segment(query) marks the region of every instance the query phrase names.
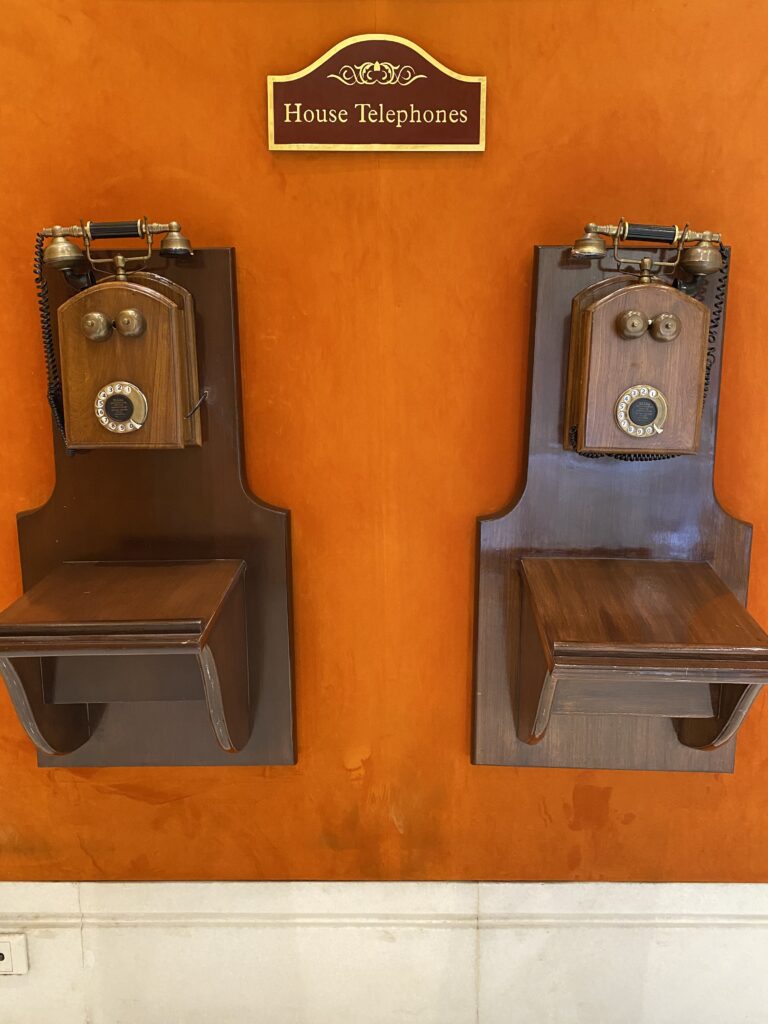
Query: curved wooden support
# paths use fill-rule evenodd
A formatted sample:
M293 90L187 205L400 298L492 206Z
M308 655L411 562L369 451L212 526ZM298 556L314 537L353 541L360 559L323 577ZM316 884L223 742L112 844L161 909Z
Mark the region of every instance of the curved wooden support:
M244 574L241 574L213 626L207 640L197 657L209 716L219 746L226 752L233 753L243 748L248 741L251 731L249 698L247 647L247 627L244 585Z
M0 671L4 677L13 705L22 724L29 737L41 753L48 755L67 755L82 746L91 735L87 704L55 705L45 704L43 696L42 665L40 658L11 658L0 657Z
M551 671L552 667L548 644L542 641L532 607L531 597L528 587L524 585L521 600L520 650L518 702L516 718L517 734L520 740L528 744L538 743L543 737L549 724L557 682Z
M740 728L750 708L762 688L762 684L720 686L719 713L715 716L705 719L676 719L675 725L680 743L690 747L700 749L715 749L725 744L734 737Z
M526 717L518 716L518 734L521 740L530 744L538 743L543 737L549 725L556 694L557 680L553 673L547 672L538 690L538 700L533 702L534 706L534 713L532 722Z

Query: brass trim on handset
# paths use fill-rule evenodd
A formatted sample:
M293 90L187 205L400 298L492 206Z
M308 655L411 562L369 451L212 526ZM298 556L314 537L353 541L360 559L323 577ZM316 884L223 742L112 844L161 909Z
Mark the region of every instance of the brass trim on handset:
M657 225L632 223L620 218L618 225L602 225L591 222L585 225L584 235L576 240L570 251L574 257L585 259L601 259L608 253L603 235L613 240L613 254L618 266L629 265L637 266L644 270L643 261L651 258L631 258L619 255L619 243L652 242L673 247L676 255L670 260L650 260L648 273L664 268L675 269L679 266L695 277L712 274L722 269L722 256L720 250L721 234L710 231L693 231L687 224L681 229L676 225Z
M42 237L51 239L43 251L44 264L64 271L77 269L85 257L92 266L113 262L116 279L125 280L126 266L133 263L144 264L150 259L153 249L153 239L155 235L164 235L159 250L161 255L172 257L182 257L194 255L189 240L182 232L181 226L176 220L165 223L150 222L145 216L134 221L106 222L81 221L79 225L62 226L58 225L41 229ZM146 240L146 250L142 255L129 257L118 255L105 258L94 256L91 247L93 241L118 238L137 238ZM82 238L85 252L72 242L70 238Z

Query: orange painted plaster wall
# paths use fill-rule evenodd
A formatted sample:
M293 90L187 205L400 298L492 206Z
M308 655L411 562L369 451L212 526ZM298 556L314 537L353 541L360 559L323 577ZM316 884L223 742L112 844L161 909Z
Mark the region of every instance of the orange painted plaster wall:
M0 877L4 879L412 878L768 880L768 723L762 698L745 722L733 776L488 768L469 765L474 519L506 504L521 485L533 244L570 242L587 219L637 218L720 229L733 250L716 479L720 499L730 512L755 523L750 609L768 625L768 431L765 424L768 294L761 251L768 218L768 6L761 0L507 0L464 2L150 0L3 0L0 21L0 162L4 235L0 317L0 604L21 591L14 515L45 500L53 484L50 429L31 269L33 235L40 226L83 218L178 217L196 245L237 246L249 480L258 495L293 511L299 763L293 768L41 770L3 690L0 694ZM271 154L266 147L266 74L296 71L345 36L373 31L405 35L460 72L488 77L488 136L485 154Z

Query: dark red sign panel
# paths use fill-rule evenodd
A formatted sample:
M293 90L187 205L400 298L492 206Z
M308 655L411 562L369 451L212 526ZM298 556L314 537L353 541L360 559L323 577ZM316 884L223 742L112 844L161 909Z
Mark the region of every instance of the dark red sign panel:
M268 76L269 148L276 150L380 150L476 151L485 149L485 78L461 75L446 68L413 42L391 35L362 35L343 40L308 67L293 74Z

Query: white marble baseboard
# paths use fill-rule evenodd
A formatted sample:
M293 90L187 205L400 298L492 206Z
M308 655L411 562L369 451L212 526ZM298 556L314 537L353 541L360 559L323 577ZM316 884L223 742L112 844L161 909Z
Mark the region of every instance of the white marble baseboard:
M396 1024L519 1024L670 1024L695 1019L698 1024L768 1022L768 977L762 967L768 953L768 885L681 884L455 883L1 883L0 888L0 934L24 932L28 937L30 972L20 977L0 976L0 1020L5 1024L234 1024L256 1021L279 1024Z

